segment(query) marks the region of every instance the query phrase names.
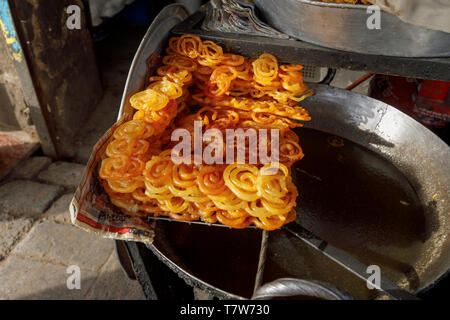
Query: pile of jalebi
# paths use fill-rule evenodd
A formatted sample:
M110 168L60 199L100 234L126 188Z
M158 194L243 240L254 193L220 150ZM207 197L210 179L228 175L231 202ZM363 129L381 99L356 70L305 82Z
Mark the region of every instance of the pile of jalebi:
M132 119L116 129L102 162L99 175L112 203L123 210L126 214L143 217L150 216L164 216L183 221L201 220L208 223L218 222L234 228L243 228L253 225L266 230L274 230L295 219L297 190L291 179L290 166L304 156L298 138L291 129L302 125L295 120L310 121L307 111L297 103L313 93L302 83L302 65L279 65L275 57L266 52L253 60L248 60L237 54L223 53L222 48L211 41L203 41L196 36L186 35L179 38L171 38L161 65L149 79L150 83L145 90L137 93L131 97L130 104L136 111ZM224 164L191 161L177 164L172 160L172 150L177 142L171 141L171 135L175 129L185 128L194 138L194 121L200 121L202 134L214 128L225 135L227 129L255 130L259 141L265 141L257 147L271 149L271 134L263 137L260 129L277 129L279 133L279 161L275 163L264 162L250 146L250 139L245 139L244 161L225 161L230 150L228 145L219 156ZM202 149L209 147L203 138Z

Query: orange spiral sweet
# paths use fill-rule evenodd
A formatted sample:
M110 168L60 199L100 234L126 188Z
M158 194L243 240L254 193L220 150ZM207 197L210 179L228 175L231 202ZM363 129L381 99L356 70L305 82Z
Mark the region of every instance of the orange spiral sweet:
M176 38L177 43L176 48L176 52L185 56L187 56L192 59L194 59L198 57L200 52L202 51L202 42L200 38L196 36L190 35L184 35L177 39Z
M130 98L130 103L132 107L136 109L141 110L157 111L162 109L169 103L169 98L164 94L159 92L152 89L147 89L137 93Z
M273 80L275 80L278 75L278 61L274 56L267 53L264 53L257 59L252 63L254 75L254 80L261 85L270 85Z
M200 170L198 174L197 181L196 179L200 191L207 195L217 195L221 194L226 190L226 186L223 177L223 168L218 166L211 166L203 165Z
M143 176L149 181L154 184L161 185L170 179L172 172L173 164L169 159L165 159L159 156L153 156L151 160L147 162L147 163L143 172Z
M199 57L197 61L200 65L209 66L213 66L218 64L224 57L222 48L213 42L211 41L203 41L199 52Z

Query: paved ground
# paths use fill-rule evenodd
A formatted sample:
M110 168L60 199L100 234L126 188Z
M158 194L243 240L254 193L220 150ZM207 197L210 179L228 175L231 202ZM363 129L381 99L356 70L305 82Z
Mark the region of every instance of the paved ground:
M84 169L83 165L65 162L53 162L47 157L32 157L15 169L0 186L0 299L145 299L140 286L136 281L129 279L121 269L115 254L113 241L90 234L72 225L68 210L70 201ZM67 284L77 284L74 278L79 270L80 277L80 289L69 289Z

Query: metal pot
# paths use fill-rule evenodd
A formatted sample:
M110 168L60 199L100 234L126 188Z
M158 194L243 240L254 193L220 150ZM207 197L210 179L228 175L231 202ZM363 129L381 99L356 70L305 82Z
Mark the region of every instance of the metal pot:
M431 132L413 119L387 104L362 95L324 85L310 85L317 93L302 103L310 112L313 120L305 125L306 129L300 129L300 144L308 145L308 130L314 129L321 134L344 138L349 147L349 155L361 146L365 151L359 155L370 164L373 156L384 161L379 169L377 160L370 168L383 171L384 166L389 166L410 189L405 193L416 199L401 205L421 207L409 216L401 215L393 210L379 216L366 214L364 219L353 213L333 212L335 207L328 193L320 194L320 203L325 204L321 210L313 210L317 203L308 206L308 199L302 199L298 206L299 221L325 240L345 250L368 265L375 264L380 266L382 274L411 292L418 292L431 286L448 272L450 264L449 232L450 228L450 148ZM327 259L319 251L308 248L300 241L291 237L283 230L268 233L253 229L237 230L185 223L157 221L155 242L148 246L161 260L190 284L208 291L218 297L239 299L252 297L255 287L278 278L307 278L332 284L361 299L375 298L377 293L366 288L366 284ZM163 10L150 27L143 39L131 67L126 86L119 115L133 112L129 102L129 96L144 88L148 65L153 68L164 51L171 29L187 17L187 11L180 5L170 5ZM301 166L295 174L299 180L305 174ZM386 183L386 190L394 192L397 186ZM267 260L265 272L261 268L261 257ZM307 194L308 189L299 184L300 193ZM345 178L339 186L344 190L347 185ZM317 153L305 151L307 157L312 157ZM382 191L383 195L389 197L390 192ZM314 180L314 173L306 172ZM359 199L347 199L352 203ZM391 209L397 208L398 204L393 204Z
M367 12L367 6L335 3L327 3L308 0L255 0L256 4L263 16L271 26L295 38L322 46L346 51L389 56L416 57L450 57L450 34L425 28L407 23L388 13L381 11L380 29L369 29L366 22L371 14Z

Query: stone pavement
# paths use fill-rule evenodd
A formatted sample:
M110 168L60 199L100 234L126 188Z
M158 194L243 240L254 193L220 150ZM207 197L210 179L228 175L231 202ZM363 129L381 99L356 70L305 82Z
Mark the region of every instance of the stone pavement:
M129 279L121 269L115 253L113 240L100 238L70 224L69 205L84 169L83 165L66 162L53 162L47 157L32 157L15 168L13 172L0 183L0 299L146 299L138 282ZM68 285L76 283L72 281L79 270L80 277L80 289L68 289ZM70 266L76 266L74 271Z

